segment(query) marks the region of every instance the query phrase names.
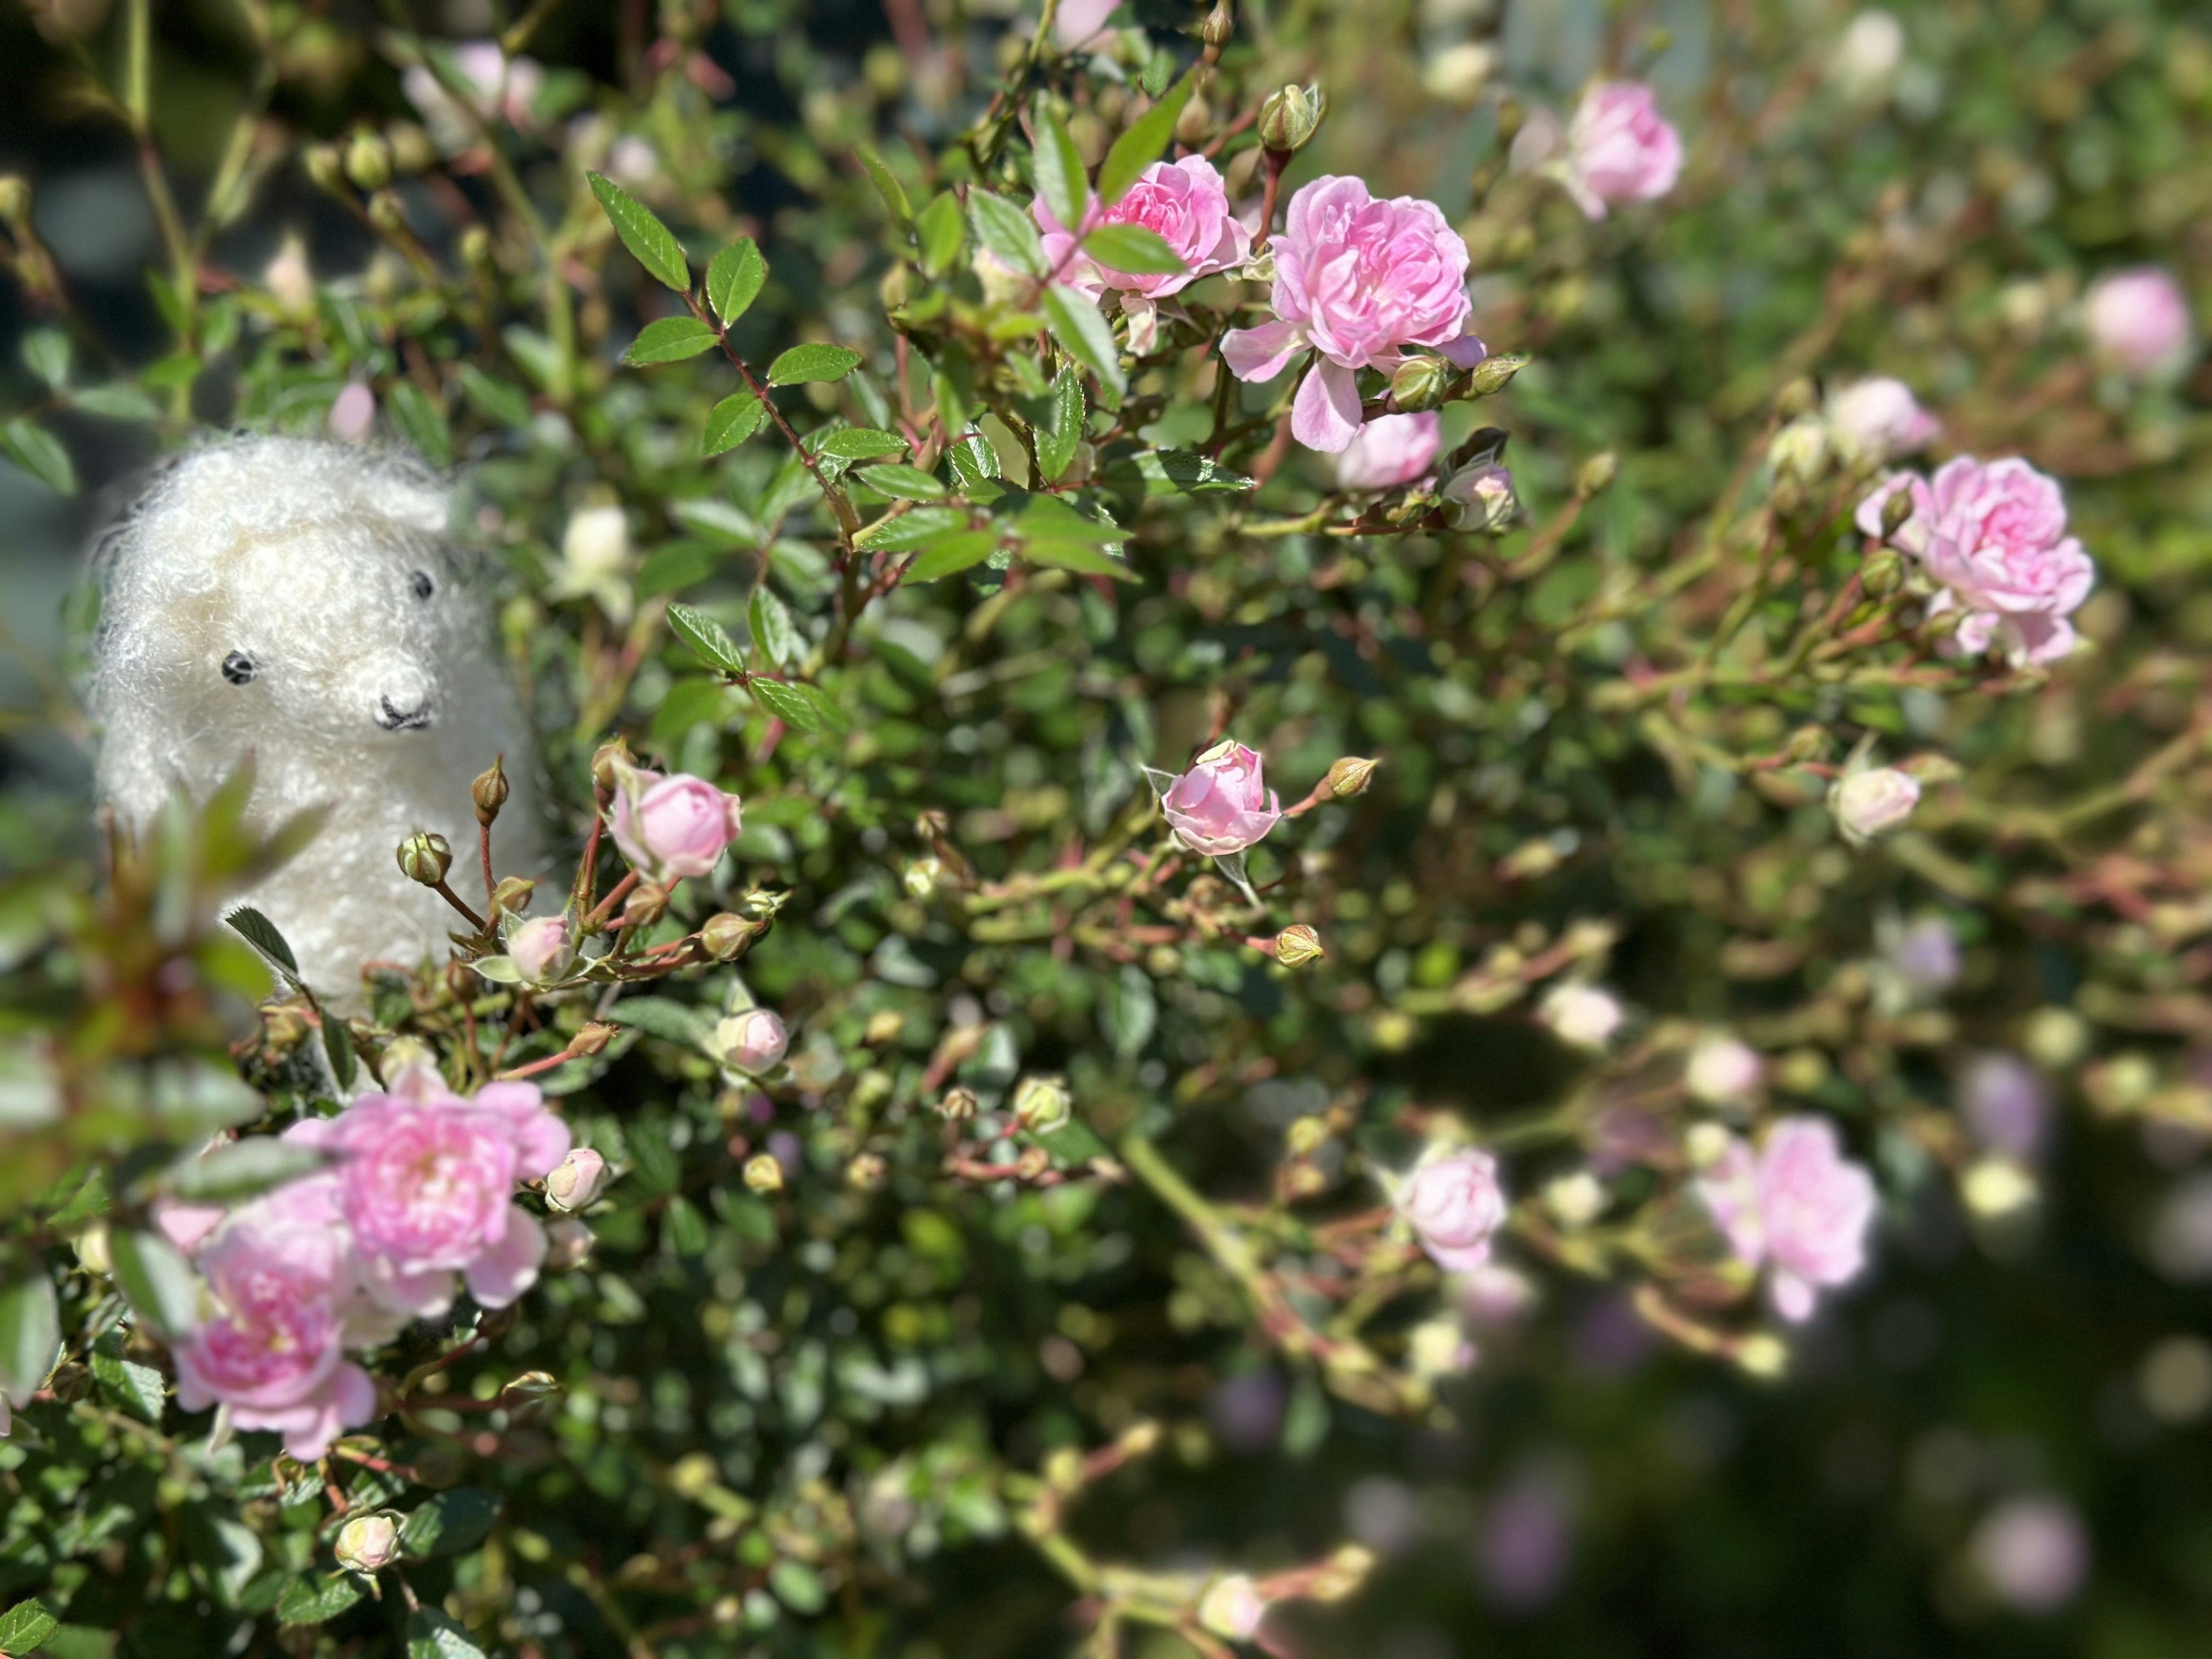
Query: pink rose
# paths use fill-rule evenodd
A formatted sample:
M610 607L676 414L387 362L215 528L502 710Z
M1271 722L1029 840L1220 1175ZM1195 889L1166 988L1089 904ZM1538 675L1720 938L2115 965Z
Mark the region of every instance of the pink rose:
M755 1075L771 1070L782 1060L788 1048L788 1034L784 1021L771 1010L756 1007L740 1011L718 1023L714 1046L723 1064L736 1070Z
M1054 15L1053 34L1054 43L1065 52L1097 44L1097 40L1109 19L1121 3L1121 0L1064 0Z
M1922 408L1909 388L1895 379L1875 377L1858 381L1832 394L1827 402L1827 421L1832 441L1847 459L1860 465L1881 465L1923 447L1940 431L1940 423Z
M615 843L629 860L650 879L663 882L708 874L740 829L740 799L688 774L669 776L631 767L619 768L610 821Z
M1566 137L1565 188L1591 221L1606 219L1609 206L1654 199L1674 187L1684 160L1680 137L1659 112L1650 88L1637 82L1598 82L1588 88L1571 120Z
M545 1176L544 1188L549 1205L565 1212L586 1209L603 1189L607 1175L604 1156L589 1147L575 1147L569 1151L561 1164Z
M1121 292L1123 313L1129 319L1129 349L1140 356L1158 345L1157 299L1176 294L1200 277L1244 264L1251 255L1251 233L1232 215L1221 177L1208 160L1195 154L1176 162L1156 162L1147 167L1121 199L1109 209L1092 204L1084 231L1112 225L1135 225L1157 233L1182 261L1185 270L1166 274L1127 274L1101 264L1076 249L1077 238L1058 222L1041 195L1032 204L1048 266L1060 271L1062 281L1095 297L1108 288Z
M1434 411L1382 415L1363 425L1338 458L1336 471L1339 488L1349 490L1384 489L1414 482L1431 471L1440 446L1441 416Z
M535 1281L547 1244L539 1223L512 1201L518 1180L544 1176L561 1164L572 1145L567 1126L544 1107L537 1085L521 1081L489 1084L468 1099L453 1095L430 1066L416 1064L400 1072L389 1093L364 1093L336 1119L307 1119L287 1132L285 1138L325 1149L343 1164L337 1176L337 1207L349 1227L369 1291L388 1308L411 1316L434 1316L451 1305L458 1271L477 1302L490 1309L509 1304Z
M2001 641L2014 662L2045 663L2066 656L2076 641L2067 617L2085 600L2094 580L2094 565L2076 539L2066 534L2067 513L2058 483L2016 457L1989 463L1962 456L1943 465L1930 483L1910 472L1887 477L1857 508L1855 522L1866 535L1881 537L1885 507L1892 494L1908 490L1913 511L1889 541L1916 558L1945 590L1929 606L1931 614L1964 610L1954 648L1976 655Z
M571 923L568 915L543 917L525 922L514 930L507 941L507 953L526 983L541 986L563 975L574 959L570 943Z
M1169 787L1161 798L1162 809L1176 837L1194 851L1216 858L1241 853L1266 836L1282 816L1275 793L1265 788L1261 754L1231 741L1224 741L1205 752Z
M1842 1156L1832 1124L1824 1119L1796 1115L1776 1123L1758 1151L1735 1136L1696 1186L1735 1254L1750 1267L1769 1267L1769 1290L1778 1313L1798 1322L1810 1317L1820 1288L1842 1285L1857 1276L1864 1267L1866 1238L1876 1212L1876 1190L1866 1170Z
M2085 298L2083 317L2088 337L2099 354L2125 371L2139 376L2153 376L2180 368L2188 356L2192 327L2188 301L2172 276L2159 266L2142 266L2107 274L2093 284Z
M1463 368L1480 360L1483 347L1463 332L1472 307L1464 287L1470 258L1465 244L1433 204L1411 198L1376 200L1357 178L1323 176L1297 190L1288 204L1285 232L1272 243L1277 273L1271 298L1277 321L1229 333L1223 341L1224 359L1239 380L1271 380L1307 349L1320 355L1299 389L1293 406L1292 434L1308 447L1334 453L1347 449L1362 426L1357 371L1364 367L1392 371L1408 344L1442 348Z
M289 1184L236 1212L202 1249L198 1263L220 1311L175 1346L179 1403L189 1411L224 1404L239 1428L280 1431L289 1453L305 1462L320 1458L340 1431L374 1419L377 1391L365 1370L343 1358L349 1308L359 1301L356 1269L337 1206L337 1181L325 1175ZM388 1331L356 1332L357 1340L377 1340Z
M1498 1179L1496 1159L1486 1152L1464 1150L1428 1158L1414 1169L1398 1194L1398 1208L1430 1256L1448 1272L1463 1272L1482 1266L1490 1257L1492 1238L1506 1218L1507 1205Z
M1915 811L1922 793L1919 782L1909 775L1891 768L1863 768L1849 773L1832 787L1832 811L1847 840L1857 844L1883 836L1900 827Z

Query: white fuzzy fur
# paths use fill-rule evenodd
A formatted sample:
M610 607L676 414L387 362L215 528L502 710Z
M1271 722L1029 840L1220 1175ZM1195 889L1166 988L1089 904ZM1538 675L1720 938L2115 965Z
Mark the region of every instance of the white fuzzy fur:
M128 827L143 828L176 790L202 799L251 752L257 768L250 818L264 832L302 809L327 804L331 816L306 852L239 898L263 910L290 941L308 984L346 1006L360 1006L362 963L382 959L411 966L445 951L448 929L465 926L436 894L408 880L396 864L396 846L417 829L442 833L453 847L453 888L483 909L470 781L503 751L514 792L494 835L501 874L537 872L531 760L521 715L481 598L447 542L447 492L427 469L396 457L295 439L252 436L205 447L173 463L102 549L104 597L92 701L104 729L97 769L99 791ZM257 672L246 685L226 681L222 665L234 651L252 658ZM423 729L388 729L384 722L422 708L430 716ZM410 587L418 571L435 584L427 602Z

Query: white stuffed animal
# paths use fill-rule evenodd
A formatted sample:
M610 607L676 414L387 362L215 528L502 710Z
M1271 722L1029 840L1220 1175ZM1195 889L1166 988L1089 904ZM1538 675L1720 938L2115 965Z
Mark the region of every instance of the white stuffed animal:
M447 492L418 463L330 444L278 437L245 437L211 444L174 460L101 549L103 600L91 699L104 730L96 771L99 792L126 827L142 830L175 791L202 799L251 754L257 768L248 821L264 833L309 806L329 806L321 832L293 861L237 897L267 914L293 946L307 983L344 1008L362 1005L363 963L381 959L410 967L446 951L447 933L467 925L437 894L409 880L395 860L398 842L418 830L445 835L453 849L453 889L483 910L471 781L501 753L514 792L494 830L499 872L535 874L538 860L530 748L514 687L496 650L489 616L447 541Z

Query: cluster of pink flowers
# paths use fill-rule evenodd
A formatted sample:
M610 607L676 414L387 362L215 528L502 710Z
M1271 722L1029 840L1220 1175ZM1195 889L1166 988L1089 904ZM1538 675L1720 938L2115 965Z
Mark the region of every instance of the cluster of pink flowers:
M1864 1267L1867 1237L1876 1213L1876 1191L1869 1172L1843 1155L1832 1125L1825 1119L1795 1115L1775 1123L1759 1148L1733 1135L1696 1186L1735 1255L1751 1268L1767 1268L1769 1293L1778 1313L1794 1322L1809 1318L1821 1289L1840 1286L1856 1278Z
M1856 510L1856 523L1869 536L1881 537L1885 509L1892 495L1908 491L1912 511L1888 540L1917 560L1942 590L1929 607L1931 614L1962 611L1954 648L1975 655L2000 644L2015 662L2042 664L2062 659L2074 648L2076 635L2067 617L2084 602L2094 581L2094 566L2078 540L2067 533L2068 514L2058 483L2016 457L1988 463L1961 456L1943 465L1929 480L1911 472L1887 477Z
M199 1210L172 1212L163 1224L180 1247L195 1253L214 1310L176 1345L179 1401L187 1410L223 1405L238 1427L279 1431L290 1454L307 1462L323 1455L339 1432L373 1420L378 1407L374 1382L348 1355L388 1341L409 1320L445 1313L462 1281L483 1307L506 1307L534 1284L549 1249L545 1227L514 1200L518 1182L553 1175L570 1158L571 1135L529 1082L491 1083L468 1098L453 1094L428 1064L402 1069L387 1093L365 1093L335 1118L303 1120L283 1138L328 1154L331 1167L245 1204L212 1225ZM599 1168L577 1170L596 1182Z
M1128 348L1141 356L1158 346L1158 300L1175 295L1200 277L1245 264L1251 256L1251 233L1231 212L1223 179L1205 156L1194 155L1174 162L1156 162L1147 167L1121 200L1107 208L1094 200L1081 234L1115 225L1132 225L1156 232L1184 264L1182 272L1139 274L1118 271L1078 251L1079 234L1061 225L1040 195L1032 204L1048 264L1060 274L1059 280L1097 298L1109 289L1116 291L1128 325Z
M1161 798L1162 811L1178 839L1194 852L1218 858L1242 853L1267 836L1283 816L1276 793L1265 787L1262 759L1258 750L1226 740L1205 752L1165 790Z

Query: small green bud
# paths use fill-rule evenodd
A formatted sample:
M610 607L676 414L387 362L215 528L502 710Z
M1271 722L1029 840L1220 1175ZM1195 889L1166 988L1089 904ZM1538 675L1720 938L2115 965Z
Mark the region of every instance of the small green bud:
M1871 598L1878 599L1887 598L1901 586L1905 575L1904 558L1893 550L1884 548L1877 550L1864 562L1860 574L1863 590Z
M32 199L31 187L27 180L17 174L0 175L0 223L12 229L19 226L28 215Z
M1369 786L1373 773L1380 763L1379 759L1345 756L1331 764L1326 775L1329 793L1336 799L1349 799L1364 793Z
M390 147L380 134L366 127L355 131L345 150L343 166L347 176L363 191L377 191L388 183L392 175L392 155Z
M979 1102L973 1090L957 1085L942 1096L938 1104L938 1110L946 1121L957 1123L970 1121L979 1110Z
M1915 505L1910 487L1896 489L1884 502L1881 516L1882 537L1885 541L1893 540L1914 514Z
M855 1156L848 1164L846 1174L848 1183L858 1191L875 1191L883 1185L888 1172L886 1161L881 1155L872 1152L863 1152Z
M1276 938L1274 945L1277 959L1284 967L1296 969L1322 958L1326 953L1316 933L1311 927L1302 924L1295 924L1284 929Z
M565 1390L558 1378L543 1370L532 1370L516 1376L501 1389L496 1403L520 1420L533 1420L547 1417Z
M499 881L494 890L492 902L496 910L519 915L527 910L534 896L535 881L527 878L508 877Z
M1776 410L1784 421L1795 420L1813 410L1817 398L1817 392L1810 378L1800 375L1785 383L1777 394Z
M1200 37L1204 46L1214 56L1229 43L1234 33L1234 12L1230 0L1218 0L1201 24Z
M311 180L320 188L336 194L346 193L343 151L335 143L318 143L309 147L305 155L305 166Z
M1014 1117L1022 1128L1036 1134L1049 1134L1066 1126L1072 1115L1073 1099L1061 1079L1054 1076L1024 1077L1017 1086L1012 1104Z
M1487 356L1476 365L1469 376L1469 392L1477 397L1491 395L1504 389L1531 360L1527 354L1512 353Z
M594 753L592 763L592 772L596 789L602 798L611 798L616 787L618 772L621 768L634 765L634 758L624 738L618 737L599 747Z
M1617 458L1612 451L1603 451L1592 457L1583 465L1577 476L1576 489L1577 495L1586 501L1600 495L1613 483L1618 470Z
M718 961L729 961L739 955L753 938L763 931L760 924L730 912L722 912L710 917L699 929L699 940L708 955Z
M1443 359L1420 355L1407 356L1393 374L1389 397L1393 409L1399 411L1417 412L1437 409L1443 402L1453 373L1452 366Z
M1256 130L1263 147L1273 155L1286 156L1296 153L1309 143L1327 111L1328 99L1317 83L1305 88L1287 84L1269 95L1261 106Z
M781 1190L785 1183L781 1164L771 1154L763 1152L750 1158L743 1167L743 1180L749 1189L757 1194L765 1194Z
M493 766L477 776L471 786L471 795L479 824L489 828L495 821L501 810L509 797L512 789L503 771L502 756L495 757Z
M446 838L431 832L417 832L399 844L397 854L399 867L410 879L430 888L443 883L453 862L453 854Z
M380 1510L353 1517L340 1528L333 1547L339 1565L357 1574L369 1577L396 1561L402 1553L398 1517L388 1511Z

